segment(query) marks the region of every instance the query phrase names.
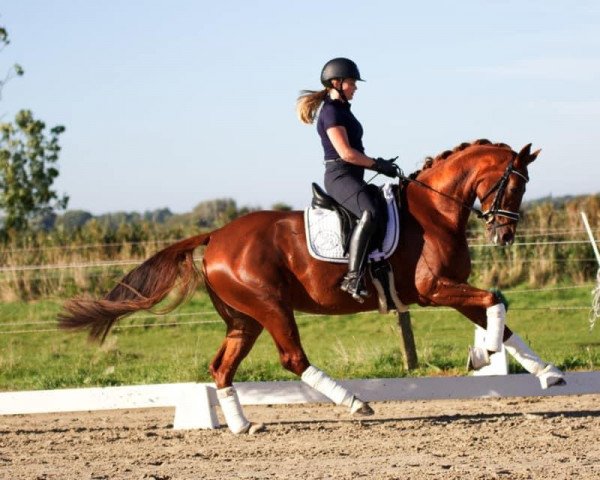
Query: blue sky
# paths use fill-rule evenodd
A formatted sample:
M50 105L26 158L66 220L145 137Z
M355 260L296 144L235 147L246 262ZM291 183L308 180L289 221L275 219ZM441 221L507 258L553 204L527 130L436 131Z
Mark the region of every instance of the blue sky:
M366 153L372 156L397 156L406 173L416 170L426 156L481 137L510 144L516 150L530 142L544 151L530 169L531 181L525 198L600 192L600 2L594 1L342 1L191 1L185 0L74 1L4 0L0 8L0 22L9 32L12 43L0 53L0 77L16 62L24 67L26 76L12 80L3 90L0 113L5 122L20 108L29 108L50 126L65 124L57 189L71 196L69 208L99 213L120 210L143 210L167 207L176 212L189 211L200 201L231 196L241 205L268 207L281 201L302 209L310 200L310 182L323 180L322 152L315 127L302 125L295 116L295 100L300 89L319 89L320 68L331 57L346 56L356 60L367 83L360 84L352 108L364 127Z

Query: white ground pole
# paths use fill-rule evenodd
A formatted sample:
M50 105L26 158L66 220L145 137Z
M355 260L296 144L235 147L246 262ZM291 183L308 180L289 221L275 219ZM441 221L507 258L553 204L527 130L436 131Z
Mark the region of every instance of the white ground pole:
M219 404L214 383L180 383L152 385L11 392L0 392L0 415L96 411L101 410L171 407L175 408L173 427L177 429L210 429L220 427L216 409ZM542 391L538 378L529 374L513 374L501 376L482 376L352 380L339 382L345 387L367 402L387 401L480 398L520 397L595 394L600 393L600 372L572 372L565 374L566 385L552 387ZM330 400L301 381L281 381L277 382L244 382L235 384L241 405L263 405L317 403L331 403Z

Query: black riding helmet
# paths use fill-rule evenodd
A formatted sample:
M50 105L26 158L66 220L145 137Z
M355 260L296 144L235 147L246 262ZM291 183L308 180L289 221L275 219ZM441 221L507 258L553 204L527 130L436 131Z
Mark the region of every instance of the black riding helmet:
M359 70L355 62L347 58L339 57L340 58L335 58L327 62L324 66L321 73L321 82L326 87L332 87L331 80L338 78L341 79L351 78L360 81L364 81L360 76Z

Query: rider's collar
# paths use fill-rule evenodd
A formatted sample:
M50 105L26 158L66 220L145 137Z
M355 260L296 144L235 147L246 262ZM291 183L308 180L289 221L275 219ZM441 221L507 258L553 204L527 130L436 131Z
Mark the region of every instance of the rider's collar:
M325 103L332 104L346 108L350 109L351 108L351 104L349 102L345 102L340 99L332 99L328 94L325 98Z

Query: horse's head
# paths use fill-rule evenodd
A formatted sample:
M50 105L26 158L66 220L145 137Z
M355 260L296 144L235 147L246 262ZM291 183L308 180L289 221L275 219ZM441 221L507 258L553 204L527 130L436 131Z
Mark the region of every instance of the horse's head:
M530 153L531 144L527 144L505 167L503 163L486 170L486 175L477 188L477 195L480 200L484 217L486 221L486 234L489 240L498 245L510 245L514 240L517 226L520 216L519 211L528 180L528 165L536 159L541 150Z

